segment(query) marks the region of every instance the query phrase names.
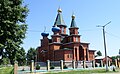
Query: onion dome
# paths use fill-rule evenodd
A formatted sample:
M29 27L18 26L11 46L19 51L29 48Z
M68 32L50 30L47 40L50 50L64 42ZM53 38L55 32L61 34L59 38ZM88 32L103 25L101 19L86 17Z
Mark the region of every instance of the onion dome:
M58 13L63 11L62 10L60 7L58 10Z
M54 32L59 32L60 30L61 29L57 27L53 27L52 30Z
M75 20L75 15L74 14L71 16L73 20L74 18Z
M43 33L40 34L44 37L46 37L50 34L48 33L43 32Z

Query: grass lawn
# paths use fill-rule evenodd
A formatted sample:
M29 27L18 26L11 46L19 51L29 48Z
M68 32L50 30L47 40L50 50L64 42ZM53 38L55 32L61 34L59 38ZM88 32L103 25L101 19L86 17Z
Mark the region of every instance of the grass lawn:
M14 72L13 67L1 67L0 70L0 74L14 74Z
M55 72L45 73L48 74L56 74L54 73L61 74L90 74L95 73L93 74L98 73L117 73L118 71L115 72L111 71L106 72L105 69L96 69L94 70L78 70L74 71L76 70L65 72Z

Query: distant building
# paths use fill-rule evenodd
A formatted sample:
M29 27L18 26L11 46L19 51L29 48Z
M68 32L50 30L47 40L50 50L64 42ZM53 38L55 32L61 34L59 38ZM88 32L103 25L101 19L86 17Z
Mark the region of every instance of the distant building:
M95 57L95 62L100 64L102 60L102 64L105 65L106 64L106 60L105 56L97 56L99 57ZM112 58L108 56L107 57L108 61L108 65L110 65L112 62Z
M41 45L42 46L38 47L37 52L38 53L37 56L37 61L40 61L45 62L46 60L57 61L61 60L68 61L73 61L71 60L80 61L84 60L88 61L93 60L95 59L95 55L94 54L95 50L89 50L89 43L82 43L80 37L78 30L79 29L76 24L75 21L75 15L72 15L71 25L70 26L69 31L69 35L67 34L66 33L67 26L64 21L62 17L62 11L59 7L58 12L58 13L54 24L52 29L53 35L51 35L51 39L48 38L48 37L49 34L45 32L41 33L42 37L43 35L43 39L41 39Z

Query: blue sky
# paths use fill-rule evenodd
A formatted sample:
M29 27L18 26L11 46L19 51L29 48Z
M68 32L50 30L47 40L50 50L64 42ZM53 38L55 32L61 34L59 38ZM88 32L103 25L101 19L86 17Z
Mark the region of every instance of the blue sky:
M24 0L24 3L27 4L30 11L29 12L26 22L28 25L28 30L26 36L26 40L25 38L24 43L22 46L25 48L26 52L31 47L38 48L36 47L40 46L40 39L42 38L41 34L44 30L44 27L46 27L46 33L47 31L50 35L49 36L50 39L52 33L51 29L55 21L55 19L57 15L57 10L60 6L62 10L62 15L65 22L68 27L67 26L67 31L69 34L68 28L70 27L71 17L73 11L76 17L75 22L76 20L76 24L79 28L79 33L81 36L81 42L86 42L90 43L90 47L89 48L93 50L100 50L103 54L104 55L103 36L102 32L102 28L95 27L98 25L104 25L110 21L112 22L110 24L106 26L106 36L107 50L107 54L110 56L114 55L118 55L118 52L120 48L120 31L119 33L120 27L120 0Z

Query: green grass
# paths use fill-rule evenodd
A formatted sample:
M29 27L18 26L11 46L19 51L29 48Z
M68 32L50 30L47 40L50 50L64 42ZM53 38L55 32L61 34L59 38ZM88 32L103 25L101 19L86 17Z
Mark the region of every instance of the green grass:
M0 74L14 74L14 72L13 67L1 67L0 70Z
M61 74L86 74L99 73L113 73L115 72L111 71L106 72L105 69L97 69L93 70L78 70L74 71L76 70L65 72L55 72L45 73L48 74L56 74L54 73ZM117 72L117 71L116 70L116 72Z

